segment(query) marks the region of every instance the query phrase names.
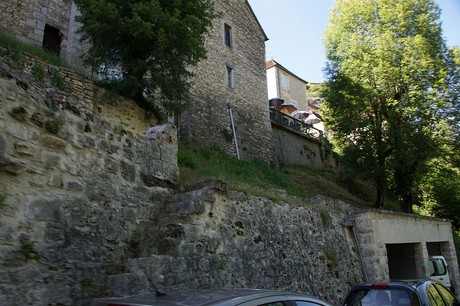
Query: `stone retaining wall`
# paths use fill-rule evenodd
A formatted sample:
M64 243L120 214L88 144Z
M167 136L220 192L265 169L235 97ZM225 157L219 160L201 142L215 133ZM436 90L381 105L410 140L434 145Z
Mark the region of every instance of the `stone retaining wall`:
M165 292L191 287L255 287L302 291L338 303L348 288L362 279L351 235L341 222L350 212L351 207L343 203L320 199L297 199L297 207L227 190L225 184L217 182L184 194L176 194L172 188L178 181L176 130L170 126L155 127L155 120L149 118L132 102L108 96L87 79L62 68L54 67L25 56L26 62L0 66L0 195L5 198L0 204L0 305L88 305L91 298L114 294L131 294L155 290ZM39 66L44 72L44 80L36 80L40 73ZM283 198L284 194L278 191L278 197ZM62 88L57 90L53 82Z

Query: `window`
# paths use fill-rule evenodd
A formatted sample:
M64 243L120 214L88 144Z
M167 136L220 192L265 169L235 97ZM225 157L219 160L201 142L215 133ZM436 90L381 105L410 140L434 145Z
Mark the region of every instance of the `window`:
M232 31L232 27L227 24L225 24L224 27L224 43L226 46L231 48L233 44Z
M447 273L446 265L445 267L443 260L435 258L431 259L430 259L428 263L429 269L431 276L435 276L444 275Z
M282 85L283 89L289 89L289 79L288 75L287 75L283 73L281 76L282 81Z
M445 306L444 302L441 296L437 290L435 289L433 285L429 285L427 293L428 293L428 298L430 302L430 305L437 306Z
M61 34L59 29L46 24L45 27L44 31L43 44L43 48L48 51L57 54L58 56L60 55L61 43Z
M228 88L233 88L235 87L234 76L234 68L231 66L227 64L226 67L226 76L225 81Z
M296 106L294 107L298 108L298 104L296 100L291 99L291 105Z
M447 305L452 306L458 306L458 303L454 296L445 288L442 286L435 284L434 285L438 291L442 296Z

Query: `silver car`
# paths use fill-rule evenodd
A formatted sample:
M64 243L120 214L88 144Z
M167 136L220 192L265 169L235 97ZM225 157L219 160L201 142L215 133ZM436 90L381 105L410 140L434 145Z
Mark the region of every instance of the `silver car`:
M174 306L199 306L197 305L233 306L237 305L244 306L255 306L259 305L274 306L332 306L332 305L320 299L306 295L279 291L252 289L210 289L208 290L201 290L179 291L164 295L148 294L126 297L119 297L101 298L93 299L92 306L147 306L151 305Z

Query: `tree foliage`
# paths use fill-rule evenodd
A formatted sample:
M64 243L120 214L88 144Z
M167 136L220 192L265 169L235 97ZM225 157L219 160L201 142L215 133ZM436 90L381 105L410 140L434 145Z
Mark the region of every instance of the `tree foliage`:
M389 189L397 195L402 211L412 212L412 205L417 202L414 194L421 179L429 170L427 163L441 154L441 148L452 136L452 107L454 103L452 57L442 36L439 9L433 0L337 0L330 16L330 22L325 34L325 44L328 61L326 69L327 79L324 95L325 101L324 107L325 121L332 133L335 144L343 157L343 164L351 174L358 175L374 180L377 187L376 207L383 207L385 191Z
M216 15L212 0L74 0L81 14L76 18L81 24L82 41L88 43L89 51L84 57L85 63L97 71L107 85L114 90L133 99L142 107L148 110L158 110L159 105L153 101L160 98L163 102L161 107L168 113L178 112L187 96L191 73L188 67L196 64L207 55L203 42Z

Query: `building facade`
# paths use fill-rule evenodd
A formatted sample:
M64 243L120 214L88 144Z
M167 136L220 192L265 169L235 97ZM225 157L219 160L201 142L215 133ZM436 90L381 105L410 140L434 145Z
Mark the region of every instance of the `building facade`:
M271 100L279 98L283 100L285 105L291 105L300 111L309 111L307 100L306 87L308 82L302 79L274 60L272 59L266 62L268 98Z
M79 41L79 36L76 32L78 29L78 23L74 20L78 11L76 5L70 0L6 0L0 2L0 28L8 33L17 37L25 42L43 46L48 51L55 53L72 66L79 69L84 67L81 63L80 56L84 53L86 49Z
M192 93L193 99L188 110L181 118L179 125L181 136L211 146L215 145L223 149L228 153L243 159L256 157L271 162L276 162L272 142L272 132L267 95L265 61L265 42L267 38L248 2L244 0L215 0L216 9L222 14L220 18L215 19L209 36L206 41L206 47L208 51L207 58L199 63L193 70L195 74L193 81Z

